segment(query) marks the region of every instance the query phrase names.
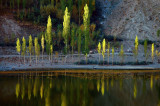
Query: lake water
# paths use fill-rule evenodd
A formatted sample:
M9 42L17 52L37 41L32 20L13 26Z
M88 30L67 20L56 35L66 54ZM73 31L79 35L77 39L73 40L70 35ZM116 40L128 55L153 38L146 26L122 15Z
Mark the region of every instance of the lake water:
M0 106L58 106L155 106L160 105L160 77L159 73L153 74L116 74L94 73L59 73L45 72L47 73L26 74L22 73L11 76L0 77Z

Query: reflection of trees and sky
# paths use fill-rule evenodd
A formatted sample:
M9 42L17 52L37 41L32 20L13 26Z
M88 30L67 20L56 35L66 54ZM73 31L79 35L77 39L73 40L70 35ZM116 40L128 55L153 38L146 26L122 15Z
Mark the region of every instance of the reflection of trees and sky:
M129 105L144 106L148 105L152 106L160 104L160 79L159 75L149 75L145 74L139 75L135 74L131 75L125 75L103 74L67 74L63 75L63 74L59 75L58 73L47 73L47 75L39 74L32 76L27 76L23 74L19 74L18 76L6 77L0 77L0 102L1 106L5 105L19 105L24 106L26 105L35 106L89 106L96 105L94 106L115 105Z

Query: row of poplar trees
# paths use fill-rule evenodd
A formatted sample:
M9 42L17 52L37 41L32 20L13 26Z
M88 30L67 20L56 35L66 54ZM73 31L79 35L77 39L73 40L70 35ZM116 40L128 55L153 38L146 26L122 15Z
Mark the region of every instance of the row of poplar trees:
M97 49L99 54L99 63L100 61L100 57L102 53L103 59L103 63L104 65L104 61L106 49L106 42L104 38L101 44L99 41ZM136 61L138 64L138 49L139 43L138 36L136 36L134 46L135 46L133 50L133 53ZM160 52L158 52L158 50L155 51L154 43L152 43L151 48L151 54L152 62L154 61L155 53L157 56L158 57L160 56ZM144 42L144 51L145 61L146 63L149 57L149 53L147 49L148 48L147 41L146 39ZM123 47L123 45L121 45L121 49L120 50L119 55L121 58L121 64L123 64L125 55ZM109 65L110 50L110 43L108 41L107 47L107 51L108 63ZM112 66L113 64L114 54L115 52L114 47L112 47Z
M29 44L28 48L26 45L26 41L24 37L23 36L22 43L22 48L21 45L20 40L18 37L16 44L17 44L16 49L17 47L17 52L18 52L24 56L24 64L25 62L25 58L26 50L28 50L30 54L30 65L31 63L31 56L34 52L36 56L36 62L37 64L37 59L40 54L40 46L38 42L38 38L36 37L35 36L34 43L34 50L33 48L32 37L30 34L29 39ZM49 56L49 60L52 60L53 50L52 32L52 23L50 15L48 18L47 29L45 35L42 35L41 42L42 53L42 57L43 59L44 50L46 47L46 51ZM72 36L71 39L72 55L73 53L73 48L75 43L74 38L74 32L72 31L70 31L70 14L67 7L66 7L64 15L63 27L63 31L62 33L64 40L65 47L64 48L66 55L68 52L69 44L69 40L70 32ZM90 20L89 7L88 9L87 3L84 8L83 22L84 28L84 38L85 42L84 49L84 53L87 55L89 51L89 45L88 47L89 38ZM79 55L81 51L81 39L82 39L81 35L81 31L79 28L78 43L78 51Z

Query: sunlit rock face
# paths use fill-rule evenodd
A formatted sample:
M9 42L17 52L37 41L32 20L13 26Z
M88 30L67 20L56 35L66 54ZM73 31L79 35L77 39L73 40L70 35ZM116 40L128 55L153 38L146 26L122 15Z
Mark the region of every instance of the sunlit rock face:
M135 39L136 34L138 36L140 40L146 39L153 40L158 40L160 39L156 37L157 31L160 27L160 0L100 0L104 6L103 14L104 18L104 21L102 22L104 29L106 35L112 35L121 37L127 39Z

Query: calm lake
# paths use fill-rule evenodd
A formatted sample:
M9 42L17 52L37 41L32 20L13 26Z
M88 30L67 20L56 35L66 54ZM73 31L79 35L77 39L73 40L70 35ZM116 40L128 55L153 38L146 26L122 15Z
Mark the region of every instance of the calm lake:
M160 73L138 74L132 73L133 74L124 73L126 74L100 73L74 73L44 72L39 73L22 73L6 76L1 75L0 80L0 106L58 106L114 106L155 106L160 105Z

